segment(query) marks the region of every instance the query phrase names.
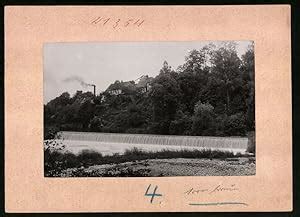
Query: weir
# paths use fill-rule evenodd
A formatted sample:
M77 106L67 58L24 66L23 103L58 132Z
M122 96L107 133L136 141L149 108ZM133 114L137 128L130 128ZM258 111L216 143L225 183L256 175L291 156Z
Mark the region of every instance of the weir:
M188 136L166 135L138 134L128 134L106 133L82 132L60 131L61 139L67 140L86 141L97 141L103 143L137 144L141 144L175 146L198 147L204 148L221 149L238 149L246 151L248 143L248 138L244 137L220 137L198 136Z

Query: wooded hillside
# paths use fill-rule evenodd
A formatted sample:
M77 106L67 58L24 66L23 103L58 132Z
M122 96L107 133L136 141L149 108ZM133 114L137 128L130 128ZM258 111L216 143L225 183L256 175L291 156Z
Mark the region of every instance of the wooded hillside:
M220 47L216 47L212 44L204 47L200 50L193 50L188 53L183 64L175 70L165 62L155 78L148 78L149 82L142 80L144 85L138 84L133 81L113 81L111 87L95 96L90 92L77 91L73 96L66 92L44 105L45 139L52 130L87 131L121 133L133 133L179 135L226 136L244 136L255 128L254 117L254 51L252 46L239 58L234 43L227 43Z

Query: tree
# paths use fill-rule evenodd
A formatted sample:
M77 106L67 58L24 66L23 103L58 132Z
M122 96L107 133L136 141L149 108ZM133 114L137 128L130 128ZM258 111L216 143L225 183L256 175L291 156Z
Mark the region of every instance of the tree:
M187 71L194 72L198 72L203 70L205 65L204 66L205 60L205 53L201 50L197 50L193 49L195 50L190 51L188 55L185 58L185 63L181 66L179 67L180 71Z
M175 119L170 123L169 132L172 135L189 135L191 134L192 124L192 117L188 114L190 113L183 113L182 110L178 110L176 114Z
M229 136L233 135L238 136L245 136L246 134L246 119L244 114L242 113L237 113L232 115L231 115L226 119L225 123L225 127L224 129L225 135Z
M89 129L94 132L101 132L103 126L103 122L101 118L102 117L96 116L94 116L90 121L89 125Z
M199 50L192 50L185 59L185 63L178 68L179 71L178 82L180 86L182 94L182 103L185 105L188 112L193 113L195 103L200 100L203 100L203 91L206 87L209 75L208 76L209 71L207 67L207 60L208 46Z
M168 66L167 62L164 62L163 67L160 71L160 74L154 79L153 84L151 90L149 94L149 99L150 99L153 111L153 120L154 124L153 127L155 130L155 132L160 132L160 134L169 134L169 126L171 121L173 120L180 101L181 93L179 85L177 81L177 74Z
M80 107L78 112L78 116L79 120L82 125L82 130L86 131L88 128L90 121L94 116L94 105L90 102L92 101L86 100Z
M213 110L214 110L213 106L208 103L202 103L200 100L195 106L194 117L193 115L192 134L195 135L199 135L197 136L204 135L213 135L214 131L215 131L214 124L214 114Z
M160 73L171 73L172 71L171 66L168 65L167 61L164 61L163 64L163 66L161 70L160 69Z
M66 130L79 131L88 131L123 133L141 133L185 135L228 136L244 136L250 131L254 131L255 126L254 107L254 49L252 44L240 59L233 43L229 42L218 47L210 44L198 50L193 50L188 53L183 64L175 72L165 60L156 78L151 78L151 84L146 92L139 91L139 86L133 81L117 81L113 83L104 91L96 96L89 92L77 91L72 97L66 92L47 103L44 108L45 137L51 136L54 131Z
M255 68L254 59L254 44L252 43L248 48L244 55L242 55L242 68L244 80L244 93L245 93L247 112L246 110L247 118L247 127L248 131L253 131L255 127L255 110L254 112L255 104L255 96L254 87L255 89L254 80L254 66Z
M234 44L228 43L218 49L212 53L212 57L211 61L212 65L211 71L213 79L210 81L214 83L212 86L217 87L216 91L218 92L218 101L225 101L226 108L225 110L227 114L230 114L232 109L231 104L232 96L236 90L242 86L242 75L240 72L241 61L238 56Z

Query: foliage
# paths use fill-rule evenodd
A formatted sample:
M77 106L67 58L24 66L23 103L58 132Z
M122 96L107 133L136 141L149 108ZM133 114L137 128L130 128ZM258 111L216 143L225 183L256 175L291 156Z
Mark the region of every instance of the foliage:
M236 133L239 135L245 135L246 133L246 124L245 115L242 113L237 113L228 117L225 123L225 134L227 135L231 135L235 133Z
M199 50L193 50L188 53L183 64L174 70L165 62L155 78L149 78L150 82L145 92L141 87L137 87L134 81L117 81L111 84L107 90L95 96L90 92L77 91L73 97L66 92L47 103L44 107L45 139L51 138L56 132L61 130L124 133L162 134L169 135L196 135L219 136L246 136L247 132L255 131L254 101L254 46L249 46L248 50L240 57L237 53L234 43L229 42L217 47L213 45L206 46Z
M101 153L91 150L82 150L76 157L78 162L80 162L81 166L85 166L83 167L89 166L94 164L98 164L101 163L102 155Z
M61 151L65 148L63 144L58 140L56 138L45 140L44 141L44 170L45 176L56 176L60 174L62 170L66 169L66 168L74 166L75 165L69 164L69 160L72 159L73 154L70 153L71 157L70 158L69 153L62 153Z
M170 123L169 131L171 135L190 135L193 121L192 117L187 113L184 113L180 110L178 110L174 120Z
M195 135L201 136L201 135L205 136L206 135L210 135L212 130L214 132L214 107L208 103L202 103L199 101L195 106L193 120L192 130L192 134Z

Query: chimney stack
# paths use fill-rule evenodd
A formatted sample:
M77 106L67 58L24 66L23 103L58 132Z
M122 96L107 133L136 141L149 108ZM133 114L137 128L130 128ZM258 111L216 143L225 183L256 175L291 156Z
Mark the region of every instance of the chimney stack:
M94 96L96 96L96 85L91 85L93 86Z

